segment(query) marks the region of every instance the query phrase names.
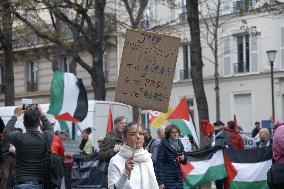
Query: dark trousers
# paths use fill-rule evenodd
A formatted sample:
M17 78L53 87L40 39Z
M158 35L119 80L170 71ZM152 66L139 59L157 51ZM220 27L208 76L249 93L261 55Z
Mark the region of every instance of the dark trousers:
M225 183L225 179L220 179L222 180L217 180L215 181L216 189L226 189Z

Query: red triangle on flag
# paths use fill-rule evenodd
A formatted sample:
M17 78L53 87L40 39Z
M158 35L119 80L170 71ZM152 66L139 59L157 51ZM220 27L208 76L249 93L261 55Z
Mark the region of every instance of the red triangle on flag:
M230 160L227 154L226 153L225 151L224 153L224 161L226 170L228 175L226 179L226 189L229 189L230 187L230 182L233 181L233 180L237 174L238 173L237 171Z
M173 112L169 115L167 119L182 119L189 120L190 118L189 113L189 109L187 101L185 97L183 97L179 104Z
M112 113L111 108L110 106L108 116L108 120L106 132L108 135L113 129L113 124Z
M180 163L180 169L182 173L183 182L185 180L187 176L194 168L192 164L188 161L187 160L187 164L183 165L184 164Z
M65 121L75 122L79 122L81 121L71 116L70 113L67 112L56 116L54 116L55 119Z

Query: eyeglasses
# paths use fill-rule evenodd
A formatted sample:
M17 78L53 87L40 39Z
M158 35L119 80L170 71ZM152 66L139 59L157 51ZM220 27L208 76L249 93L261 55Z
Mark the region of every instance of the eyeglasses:
M96 141L99 142L103 142L101 141Z

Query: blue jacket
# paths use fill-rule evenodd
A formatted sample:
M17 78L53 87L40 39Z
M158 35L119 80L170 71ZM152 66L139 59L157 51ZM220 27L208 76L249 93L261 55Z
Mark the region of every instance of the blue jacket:
M173 148L170 144L168 139L163 139L160 144L158 148L157 160L156 163L156 174L157 180L159 185L164 184L166 189L183 189L182 173L179 167L178 163L176 159L178 155L182 153L185 155L184 148L180 140L178 140L179 145L179 149L178 151ZM184 158L186 159L180 163L185 164L186 164L188 159Z

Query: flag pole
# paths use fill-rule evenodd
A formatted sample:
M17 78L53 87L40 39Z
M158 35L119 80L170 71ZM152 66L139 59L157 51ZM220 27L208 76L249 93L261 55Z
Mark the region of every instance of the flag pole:
M141 108L138 107L138 113L139 111L138 120L136 131L136 136L134 146L132 148L132 155L131 158L132 156L134 160L135 147L136 149L137 143L137 137L139 133L139 128L141 120ZM128 180L130 180L131 174L131 170L128 176Z

